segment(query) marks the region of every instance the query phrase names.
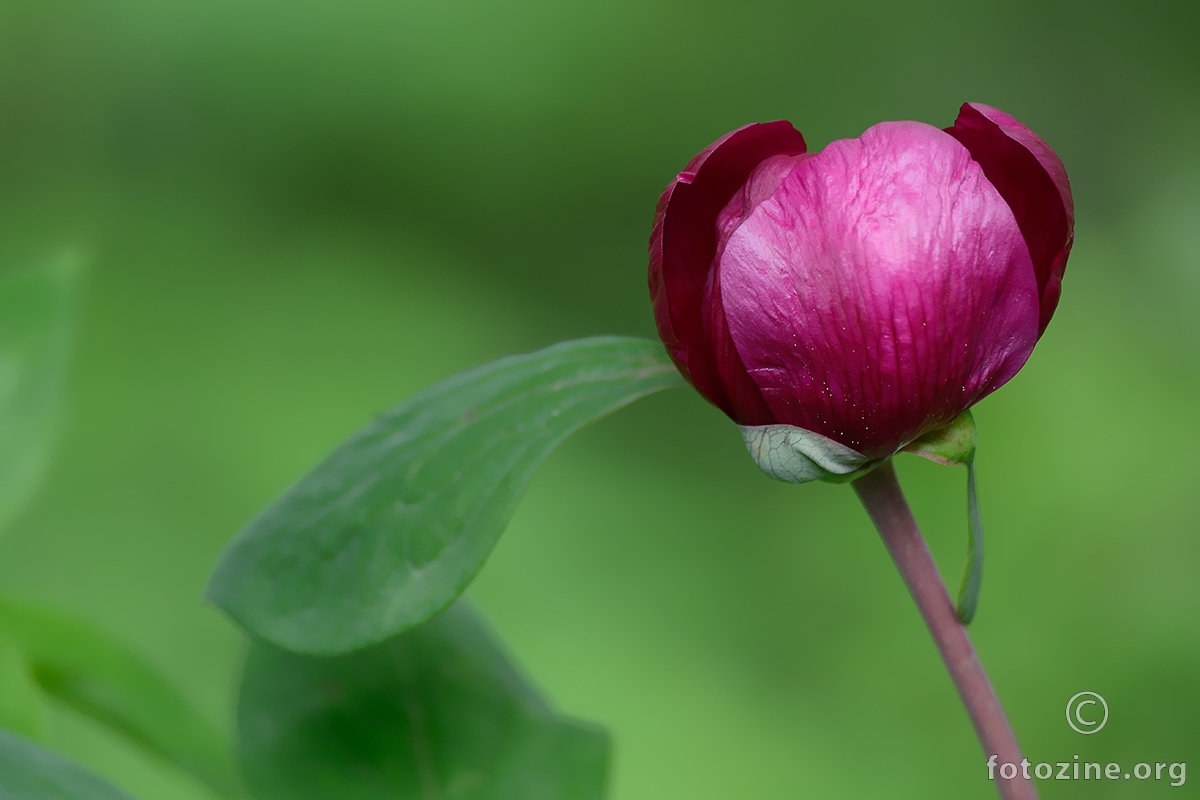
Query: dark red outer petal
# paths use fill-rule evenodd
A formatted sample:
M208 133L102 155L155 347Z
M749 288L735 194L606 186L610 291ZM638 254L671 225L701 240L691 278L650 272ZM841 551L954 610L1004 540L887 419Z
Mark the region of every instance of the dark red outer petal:
M1073 203L1065 170L1057 155L1036 135L1003 112L979 104L963 104L954 125L944 130L964 145L1012 210L1029 250L1036 275L1040 301L1039 336L1045 331L1058 303L1062 278L1073 241Z
M786 121L750 124L723 136L692 159L684 170L666 187L659 200L650 245L649 284L659 333L678 369L701 394L741 425L763 425L775 422L758 388L751 380L730 337L719 298L706 300L706 295L720 288L710 277L717 246L716 217L762 161L774 155L797 155L807 151L802 135Z

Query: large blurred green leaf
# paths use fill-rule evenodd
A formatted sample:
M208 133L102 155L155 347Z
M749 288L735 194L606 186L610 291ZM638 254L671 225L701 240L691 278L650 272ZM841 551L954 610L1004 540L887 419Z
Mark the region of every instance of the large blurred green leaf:
M0 731L0 800L132 800L129 796L62 757L42 749L19 737Z
M223 554L208 588L208 596L251 632L291 651L333 655L374 644L424 622L451 603L478 572L506 525L535 470L556 445L578 428L647 394L683 383L660 344L635 338L599 337L561 343L530 354L505 358L448 379L383 414L351 438L245 528Z
M512 668L478 617L459 602L428 623L380 645L351 655L325 658L298 655L264 644L253 645L244 674L239 709L240 757L250 790L261 800L599 800L604 794L608 737L597 728L557 716Z
M0 532L4 529L33 494L47 467L61 404L61 393L69 346L72 300L79 270L74 259L65 257L45 267L12 274L0 281Z
M227 743L206 719L200 716L174 689L137 656L80 623L55 612L0 598L0 631L7 630L22 651L40 688L61 702L127 736L147 750L193 774L221 794L234 797L240 792Z

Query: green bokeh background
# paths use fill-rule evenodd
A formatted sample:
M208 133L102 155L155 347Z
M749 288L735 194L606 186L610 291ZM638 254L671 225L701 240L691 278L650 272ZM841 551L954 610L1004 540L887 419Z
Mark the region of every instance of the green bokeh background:
M72 610L128 642L230 729L243 638L199 596L218 550L246 519L370 416L430 383L489 358L595 333L654 335L645 282L645 246L657 193L691 155L726 130L752 120L792 119L815 149L886 118L949 124L964 99L999 105L1037 130L1068 164L1078 208L1077 237L1059 312L1025 371L979 407L981 496L991 549L975 640L1032 760L1188 761L1190 782L1042 782L1043 798L1200 797L1200 524L1197 520L1200 360L1200 7L1192 0L1135 4L1112 0L747 3L612 0L602 3L218 0L8 0L0 5L0 263L16 267L70 245L91 258L60 453L43 493L0 544L0 587ZM497 551L469 592L528 671L562 710L602 722L615 734L614 800L992 797L979 748L934 649L868 521L848 487L776 485L756 471L729 422L690 391L653 397L576 435L544 465ZM53 719L56 746L147 800L212 798L202 787L64 711ZM946 574L956 580L965 540L964 474L905 456L900 476ZM1065 700L1082 689L1104 694L1113 712L1102 733L1082 738L1064 724Z

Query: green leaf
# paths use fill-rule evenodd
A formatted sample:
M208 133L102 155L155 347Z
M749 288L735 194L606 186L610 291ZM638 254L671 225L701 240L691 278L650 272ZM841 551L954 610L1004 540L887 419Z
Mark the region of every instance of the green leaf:
M19 644L0 622L0 727L43 742L46 736L46 711L41 692L33 678L31 666Z
M968 409L946 426L923 436L902 449L947 466L965 465L967 470L968 542L967 554L956 606L957 615L964 624L970 624L976 614L981 587L984 558L984 542L981 515L978 502L974 461L977 447L977 431L972 412Z
M517 674L478 617L459 602L428 623L380 645L347 656L321 657L298 655L261 643L252 645L244 673L239 707L240 759L249 788L258 800L598 800L604 793L608 743L606 735L598 728L557 716Z
M70 340L73 303L79 270L74 259L64 258L46 267L7 275L0 282L0 530L4 529L31 498L47 468L61 408L61 398Z
M505 358L451 378L415 396L372 421L251 522L223 553L208 587L208 596L253 634L295 652L326 655L348 652L379 642L430 619L459 596L485 562L539 464L569 433L643 396L683 384L660 344L633 338L601 337L561 343L533 353Z
M17 736L0 731L0 797L4 800L132 800L129 796L62 757L41 748Z
M0 625L19 645L41 690L66 705L130 738L148 751L193 774L220 794L237 797L240 793L229 748L224 738L151 668L132 653L80 623L58 613L0 597Z

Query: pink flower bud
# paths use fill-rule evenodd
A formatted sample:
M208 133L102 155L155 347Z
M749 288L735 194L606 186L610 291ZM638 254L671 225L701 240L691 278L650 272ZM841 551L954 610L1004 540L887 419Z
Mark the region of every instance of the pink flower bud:
M835 141L818 154L808 154L803 137L786 121L750 125L727 134L694 158L660 196L651 240L649 281L659 333L679 369L698 391L743 427L786 425L815 433L875 461L946 425L1021 369L1053 314L1073 236L1073 208L1068 180L1060 160L1039 137L1011 117L988 106L965 103L954 126L944 131L916 121L875 124L859 138Z

